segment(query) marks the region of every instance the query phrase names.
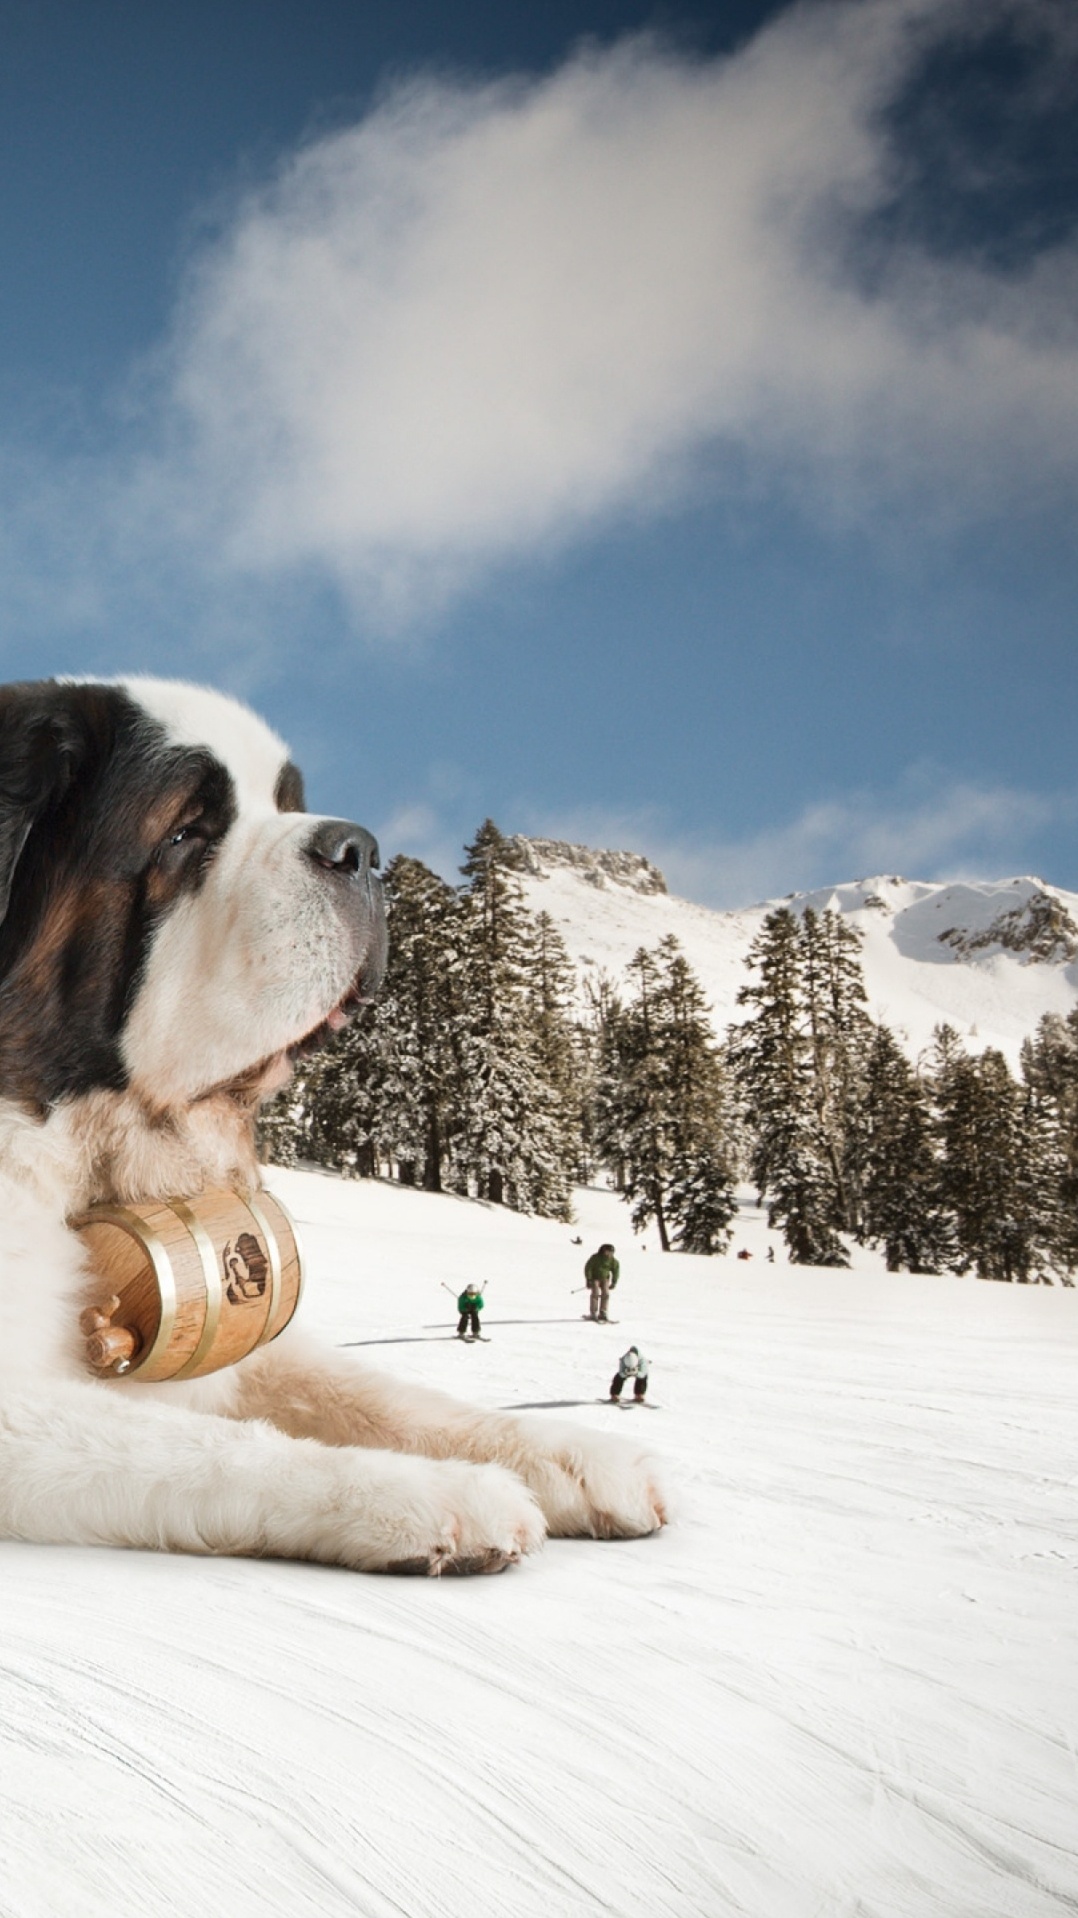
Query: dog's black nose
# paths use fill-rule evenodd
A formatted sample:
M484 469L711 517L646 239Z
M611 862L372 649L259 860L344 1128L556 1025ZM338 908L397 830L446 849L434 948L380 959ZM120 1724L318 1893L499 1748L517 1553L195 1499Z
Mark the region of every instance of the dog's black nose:
M378 845L373 836L362 827L353 822L337 820L322 820L316 826L305 846L306 854L323 869L349 876L363 877L380 865Z

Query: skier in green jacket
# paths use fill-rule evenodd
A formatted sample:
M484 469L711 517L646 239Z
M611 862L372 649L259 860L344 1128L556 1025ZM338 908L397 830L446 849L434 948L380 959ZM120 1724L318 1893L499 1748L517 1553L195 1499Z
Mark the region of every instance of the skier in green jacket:
M481 1337L480 1320L479 1315L484 1306L484 1299L476 1285L470 1283L458 1297L457 1304L460 1317L457 1329L457 1336L463 1338L468 1333L475 1338Z
M620 1267L613 1245L604 1242L585 1264L584 1274L590 1292L590 1317L594 1320L607 1321L608 1315L607 1309L609 1292L616 1287L620 1273Z

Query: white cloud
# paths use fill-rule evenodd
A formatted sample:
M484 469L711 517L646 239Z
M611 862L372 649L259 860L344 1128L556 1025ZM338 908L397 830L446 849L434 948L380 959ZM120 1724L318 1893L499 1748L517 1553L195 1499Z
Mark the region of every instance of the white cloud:
M68 475L67 495L79 494L68 603L90 609L107 576L198 569L227 591L288 576L329 580L365 620L407 621L504 559L580 536L616 515L661 510L700 483L792 486L817 510L874 515L899 501L931 518L1074 482L1078 439L1076 248L1063 245L1005 276L898 246L869 291L853 270L858 223L890 199L897 179L880 114L928 42L1002 16L1062 36L1067 22L1052 0L824 0L790 8L740 51L715 61L684 57L647 38L579 54L549 77L471 86L421 78L396 89L358 125L313 140L238 204L192 260L174 329L142 381L142 453L133 466Z
M898 258L883 292L862 293L839 267L852 213L865 214L891 192L888 152L876 116L926 37L970 17L958 0L870 0L792 9L739 54L709 63L682 59L645 40L579 56L548 79L469 88L421 81L395 91L363 124L313 142L243 205L192 273L169 364L175 440L158 480L167 495L178 474L194 481L186 509L235 567L260 573L314 562L359 597L375 592L384 606L442 593L487 561L663 499L705 448L740 449L756 466L794 470L848 502L867 479L923 483L926 468L975 493L1000 455L1008 468L1073 466L1078 410L1074 331L1059 296L1073 282L1075 255L1040 262L1017 287L966 267Z
M625 812L585 811L530 825L534 832L587 844L642 852L662 869L672 892L702 904L730 908L862 877L891 874L920 879L1004 876L1025 862L1029 844L1041 829L1078 815L1078 795L1043 796L1026 790L944 780L927 769L913 769L892 794L850 793L809 806L794 818L740 838L706 839L675 834L655 811Z

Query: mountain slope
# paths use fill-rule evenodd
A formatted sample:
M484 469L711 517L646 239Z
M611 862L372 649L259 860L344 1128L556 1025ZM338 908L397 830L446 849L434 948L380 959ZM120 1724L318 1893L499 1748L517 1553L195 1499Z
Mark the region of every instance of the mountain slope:
M517 838L526 865L522 877L529 907L548 912L562 934L584 985L604 973L617 980L638 946L654 946L665 934L674 933L705 988L718 1032L743 1016L735 1001L746 978L745 955L766 914L780 903L795 911L835 909L863 933L864 970L871 1012L894 1028L914 1057L929 1044L934 1026L946 1019L973 1051L996 1045L1016 1062L1021 1043L1045 1012L1068 1013L1078 1002L1078 896L1029 877L989 882L931 883L879 876L728 912L707 909L669 895L658 869L635 854L597 852L555 841Z

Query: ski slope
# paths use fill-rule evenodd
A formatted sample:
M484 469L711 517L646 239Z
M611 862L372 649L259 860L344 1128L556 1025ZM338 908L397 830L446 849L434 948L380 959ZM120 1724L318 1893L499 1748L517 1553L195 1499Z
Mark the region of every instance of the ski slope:
M789 1269L755 1209L745 1208L734 1240L753 1260L665 1257L633 1240L611 1194L582 1193L575 1228L371 1182L274 1171L270 1180L300 1219L312 1268L305 1318L365 1357L497 1407L538 1407L651 1444L666 1457L679 1517L661 1536L630 1543L557 1542L500 1579L386 1581L313 1566L0 1545L0 1913L9 1918L577 1918L627 1912L670 1918L1050 1918L1078 1909L1078 1410L1078 1294L885 1274L870 1253L849 1274ZM583 1256L608 1235L623 1255L616 1328L583 1323L577 1285ZM600 1404L619 1352L634 1340L652 1357L655 1410ZM463 1346L449 1336L453 1291L472 1277L484 1287L489 1345Z
M778 905L836 910L861 932L864 973L872 1015L893 1028L914 1058L930 1044L935 1025L947 1020L972 1052L996 1045L1016 1065L1022 1043L1046 1012L1067 1013L1078 1004L1078 897L1033 878L942 884L880 876L733 911L714 911L636 883L633 856L600 854L540 841L522 880L528 906L548 912L564 938L582 985L604 973L617 981L639 946L653 947L669 932L677 937L709 1000L718 1034L745 1015L737 1005L737 991L749 978L744 958L767 913ZM639 877L650 888L654 869L645 867ZM612 860L613 871L597 864L596 860Z

